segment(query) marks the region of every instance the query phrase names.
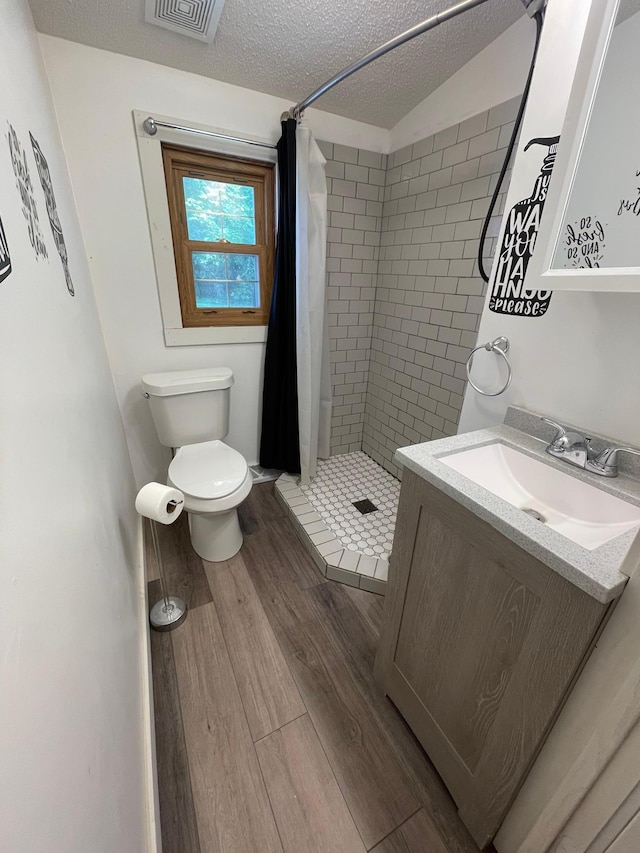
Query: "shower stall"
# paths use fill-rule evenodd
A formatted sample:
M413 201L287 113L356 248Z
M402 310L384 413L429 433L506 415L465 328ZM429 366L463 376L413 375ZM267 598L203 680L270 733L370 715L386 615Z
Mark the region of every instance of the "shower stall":
M319 141L324 158L327 191L326 312L324 322L328 334L332 405L329 458L318 458L314 477L285 473L276 482L276 492L321 571L329 578L384 594L398 498L400 470L393 460L396 448L456 434L467 378L465 364L476 342L478 328L510 175L509 166L526 100L542 24L544 2L524 2L537 25L534 54L524 96L499 105L388 155ZM292 109L288 115L298 121L306 107L343 79L400 44L485 1L465 0L387 43L342 72Z

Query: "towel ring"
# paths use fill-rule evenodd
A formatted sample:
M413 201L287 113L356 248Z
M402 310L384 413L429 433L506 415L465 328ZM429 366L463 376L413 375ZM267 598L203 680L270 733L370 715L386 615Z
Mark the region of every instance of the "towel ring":
M512 367L507 354L509 350L509 339L503 336L500 336L494 340L478 346L472 350L466 363L466 370L469 383L475 391L484 396L491 397L500 395L509 387L512 377ZM507 365L508 371L508 376L506 382L502 388L495 392L487 392L478 387L473 381L470 374L474 354L481 349L485 349L488 351L497 353L503 358Z

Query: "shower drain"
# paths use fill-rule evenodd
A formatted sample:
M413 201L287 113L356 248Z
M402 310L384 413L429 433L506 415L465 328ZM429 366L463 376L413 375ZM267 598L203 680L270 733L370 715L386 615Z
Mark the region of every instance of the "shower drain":
M543 523L546 523L546 518L541 513L534 509L530 508L522 508L522 511L533 518Z

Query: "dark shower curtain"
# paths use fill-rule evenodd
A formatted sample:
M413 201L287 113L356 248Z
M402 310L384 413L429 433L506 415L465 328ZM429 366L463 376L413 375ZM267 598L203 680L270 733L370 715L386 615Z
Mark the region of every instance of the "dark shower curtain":
M296 338L296 120L289 119L282 122L282 135L277 145L279 190L278 230L275 263L275 271L266 350L263 392L262 427L260 451L260 465L300 474Z

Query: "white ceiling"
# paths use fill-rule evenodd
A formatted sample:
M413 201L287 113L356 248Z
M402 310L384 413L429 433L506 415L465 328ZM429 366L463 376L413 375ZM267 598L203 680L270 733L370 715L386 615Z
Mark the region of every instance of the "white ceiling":
M294 0L227 0L213 44L206 44L144 22L144 0L29 0L38 31L70 40L162 64L296 101L301 100L334 74L386 40L453 4L453 0ZM521 0L490 0L482 5L412 41L354 75L315 103L319 108L388 129L523 14Z

